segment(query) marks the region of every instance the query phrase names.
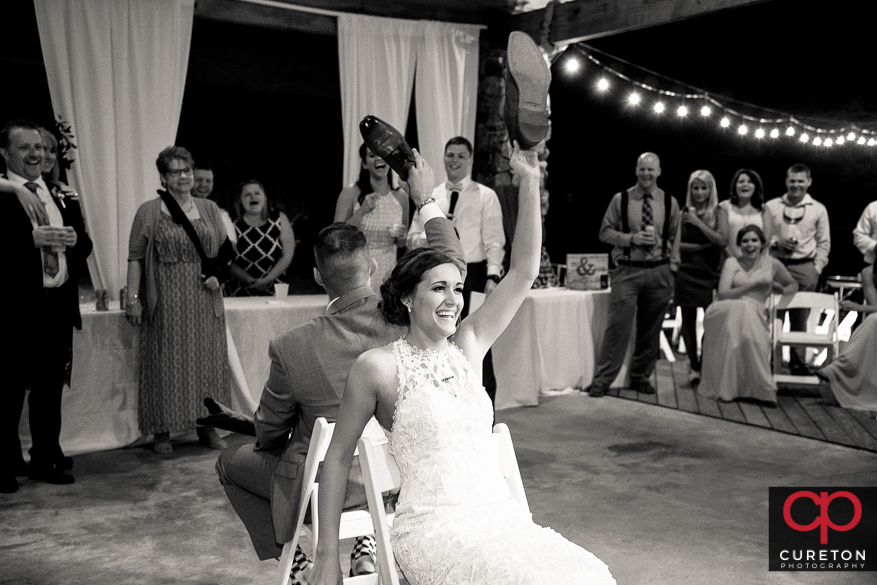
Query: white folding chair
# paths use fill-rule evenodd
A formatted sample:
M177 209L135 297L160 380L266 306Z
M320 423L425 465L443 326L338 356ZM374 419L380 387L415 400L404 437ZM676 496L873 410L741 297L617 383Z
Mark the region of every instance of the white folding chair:
M793 295L771 295L770 316L772 347L773 351L772 369L774 380L778 383L816 385L820 383L819 378L808 375L804 376L779 374L783 359L782 354L782 347L798 347L822 349L826 351L826 362L838 355L838 303L835 295L812 292L798 292ZM806 331L786 331L783 323L777 316L777 311L784 311L789 309L810 309Z
M319 465L324 459L334 432L335 424L327 422L325 418L321 417L316 419L304 466L304 479L300 498L299 511L292 539L284 545L276 580L281 585L287 585L297 545L302 534L307 535L315 546L318 539L318 502L319 486L316 480ZM340 540L375 534L371 514L366 510L342 512L339 536ZM344 584L355 585L379 585L379 578L377 574L369 574L344 579ZM309 502L311 509L311 526L304 522ZM375 437L375 433L369 433L368 427L364 435Z
M676 362L675 355L673 351L673 347L678 347L681 330L681 308L676 307L675 315L669 312L665 314L659 339L660 348L668 362ZM667 329L671 329L671 341L668 341L665 331Z
M400 484L400 475L387 443L375 444L367 437L362 437L358 443L359 459L370 511L374 525L377 544L378 570L383 585L399 585L399 578L389 536L390 523L384 509L382 493L399 488ZM504 423L496 424L492 435L501 472L507 481L512 498L516 499L529 513L529 508L508 427Z

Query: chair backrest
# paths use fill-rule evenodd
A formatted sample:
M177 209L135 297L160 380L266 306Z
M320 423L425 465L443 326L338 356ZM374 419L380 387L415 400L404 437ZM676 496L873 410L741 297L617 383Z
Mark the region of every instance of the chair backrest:
M800 291L790 295L770 295L770 319L772 340L776 338L783 330L783 325L777 316L777 312L792 309L811 309L807 325L807 331L811 333L817 333L816 328L819 324L821 315L825 313L828 319L825 324L824 335L833 336L837 330L839 314L837 297L832 294Z
M379 570L382 584L399 585L389 535L389 526L386 517L382 493L399 488L401 483L400 473L390 452L388 443L375 444L369 437L361 437L358 442L359 458L369 509L371 513L377 542ZM503 422L495 425L492 440L496 450L497 460L501 473L508 483L512 498L516 500L529 512L529 508L508 427Z

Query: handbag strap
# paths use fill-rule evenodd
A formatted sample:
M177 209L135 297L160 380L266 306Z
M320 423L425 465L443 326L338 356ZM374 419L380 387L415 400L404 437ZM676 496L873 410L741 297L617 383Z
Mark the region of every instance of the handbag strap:
M208 258L204 250L201 242L190 221L183 211L174 197L164 190L158 190L158 194L167 207L174 222L182 226L192 242L203 264L208 262Z

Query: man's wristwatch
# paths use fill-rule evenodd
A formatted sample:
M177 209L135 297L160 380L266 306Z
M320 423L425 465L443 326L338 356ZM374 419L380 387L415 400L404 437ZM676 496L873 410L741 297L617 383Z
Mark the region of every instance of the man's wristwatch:
M422 208L426 205L430 203L435 203L436 201L434 197L429 197L426 199L421 203L417 206L417 211L420 212Z
M491 280L495 283L498 284L501 280L500 276L493 274L487 275L487 280Z

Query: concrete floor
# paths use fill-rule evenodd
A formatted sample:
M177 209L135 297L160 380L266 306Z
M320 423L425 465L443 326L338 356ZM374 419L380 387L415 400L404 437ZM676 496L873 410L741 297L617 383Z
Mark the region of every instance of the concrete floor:
M544 399L541 406L500 411L496 419L510 426L534 519L594 552L608 564L619 584L673 583L710 584L874 584L874 573L767 572L767 499L769 486L877 486L877 454L626 400L571 395ZM163 458L142 447L75 457L77 483L63 487L23 480L19 493L0 496L0 584L102 585L107 584L262 584L272 579L275 563L257 561L245 531L228 504L212 470L217 454L188 442L178 446L172 457Z

